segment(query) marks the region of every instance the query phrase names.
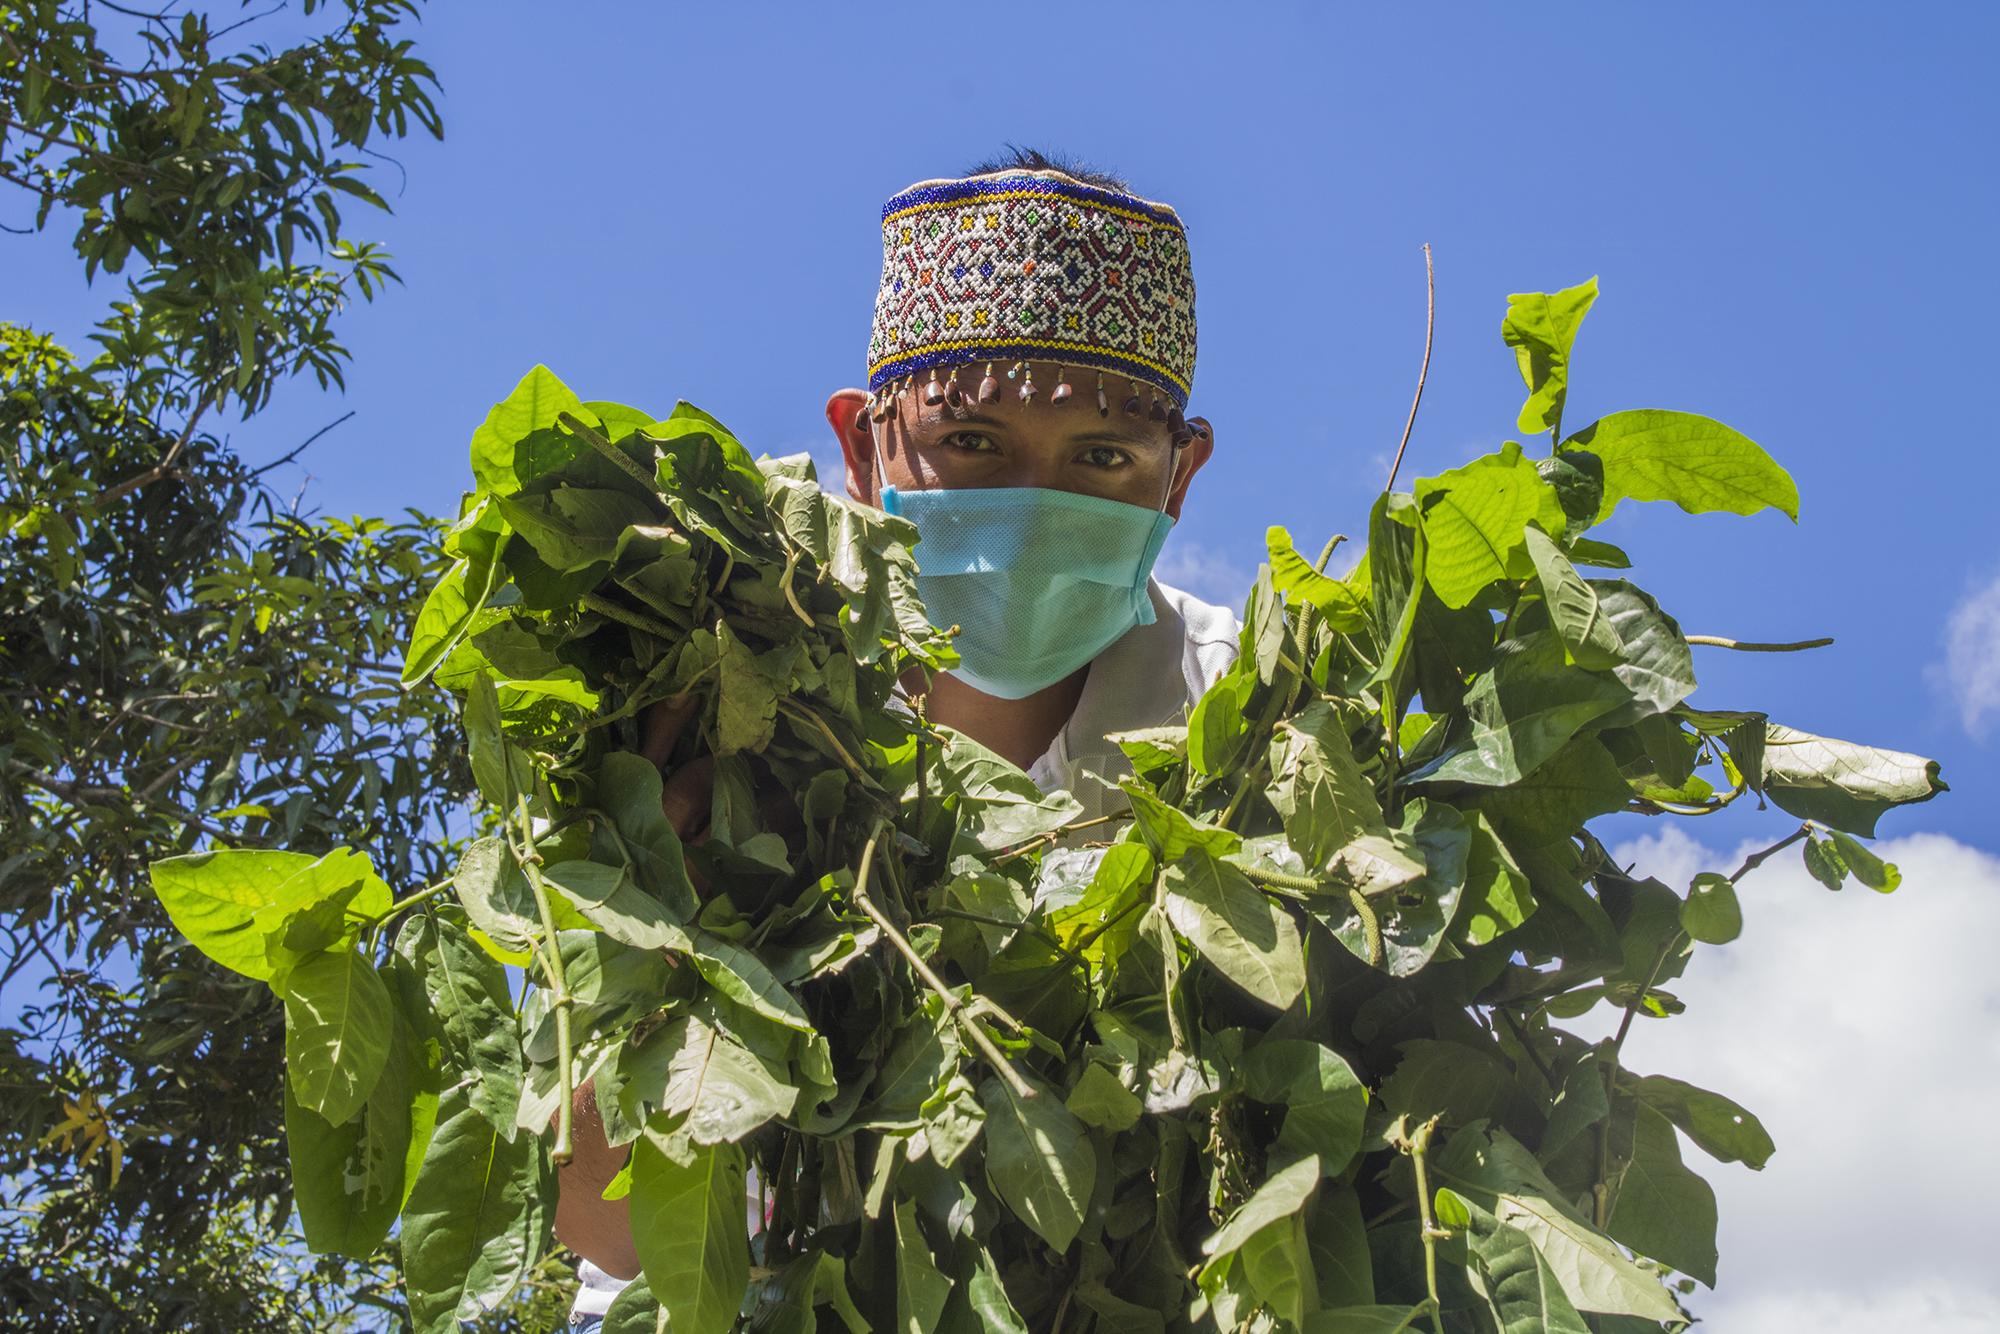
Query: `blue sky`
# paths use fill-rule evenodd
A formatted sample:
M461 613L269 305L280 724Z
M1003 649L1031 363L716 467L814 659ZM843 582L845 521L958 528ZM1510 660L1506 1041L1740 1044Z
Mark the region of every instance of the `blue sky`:
M398 149L409 176L392 218L357 218L357 233L389 242L408 286L344 322L356 359L344 397L298 385L234 438L249 459L271 459L346 409L357 413L277 481L328 513L451 509L467 475L466 441L488 405L539 360L584 394L665 408L686 396L770 452L822 447L825 393L861 379L884 198L916 179L954 173L1009 141L1066 150L1115 169L1183 214L1195 262L1201 347L1192 406L1215 422L1218 448L1169 547L1166 567L1211 600L1237 601L1274 522L1309 542L1362 527L1406 414L1423 337L1423 242L1436 248L1437 347L1405 477L1444 470L1507 439L1522 390L1498 330L1506 294L1600 277L1604 293L1580 336L1568 421L1646 405L1706 412L1762 442L1799 481L1802 522L1625 507L1603 535L1633 551L1638 577L1691 632L1780 640L1833 634L1838 645L1803 657L1751 657L1698 649L1699 704L1766 708L1796 727L1935 755L1955 791L1883 822L1884 835L1935 833L1991 853L2000 750L2000 463L1980 401L1995 346L1997 176L1984 161L2000 119L1990 67L2000 12L1985 5L1037 5L884 13L833 5L486 5L437 7L419 39L444 81L447 140ZM78 338L108 293L86 291L57 239L9 244L8 314ZM1732 813L1692 832L1711 850L1787 828L1781 814Z

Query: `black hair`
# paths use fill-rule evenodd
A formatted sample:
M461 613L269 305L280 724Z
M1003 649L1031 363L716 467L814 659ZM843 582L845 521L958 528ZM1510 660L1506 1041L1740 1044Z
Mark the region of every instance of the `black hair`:
M1064 155L1046 153L1039 149L1007 143L1005 152L967 168L961 175L973 176L1011 170L1057 170L1085 184L1129 194L1132 188L1123 178L1112 172L1100 169Z

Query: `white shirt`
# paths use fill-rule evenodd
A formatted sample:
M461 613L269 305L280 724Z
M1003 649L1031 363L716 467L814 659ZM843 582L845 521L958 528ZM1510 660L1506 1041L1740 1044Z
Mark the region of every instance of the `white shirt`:
M1027 773L1044 793L1065 787L1085 806L1081 818L1092 818L1123 807L1108 804L1119 777L1132 772L1128 759L1106 735L1183 722L1194 703L1237 659L1240 624L1235 614L1151 579L1149 590L1157 618L1152 624L1134 627L1092 661L1072 716ZM602 1315L625 1284L585 1260L578 1266L581 1283L571 1315ZM752 1180L749 1230L757 1231L756 1184Z

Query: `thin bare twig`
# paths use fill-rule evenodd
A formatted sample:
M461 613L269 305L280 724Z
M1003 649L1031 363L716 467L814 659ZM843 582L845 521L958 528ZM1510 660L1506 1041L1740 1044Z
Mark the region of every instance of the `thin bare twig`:
M294 460L320 438L355 415L355 410L350 410L319 429L291 451L277 459L252 471L250 476L258 477Z
M1414 425L1423 394L1432 350L1435 319L1435 280L1431 246L1425 242L1423 249L1426 264L1427 284L1427 322L1424 352L1415 394L1409 415L1384 491L1392 490Z
M209 395L203 394L197 401L179 436L159 463L147 471L114 485L101 493L94 503L94 508L100 509L120 500L125 496L165 477L173 470L173 464L190 439L198 423L212 401Z

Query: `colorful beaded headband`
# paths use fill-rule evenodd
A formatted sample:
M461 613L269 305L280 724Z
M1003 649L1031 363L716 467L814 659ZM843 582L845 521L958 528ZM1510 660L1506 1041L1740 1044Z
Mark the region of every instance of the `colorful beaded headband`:
M921 182L894 196L883 208L883 265L870 342L869 415L879 421L897 396L921 389L926 403L963 402L959 367L985 362L976 400L989 403L1001 393L994 367L1005 364L1023 402L1035 400L1034 362L1048 363L1057 380L1048 400L1058 406L1072 399L1071 368L1095 370L1097 409L1108 415L1116 389L1106 390L1106 373L1130 383L1122 410L1164 421L1180 436L1195 362L1194 286L1184 230L1172 207L1078 182L1062 172L1014 169L982 176Z

